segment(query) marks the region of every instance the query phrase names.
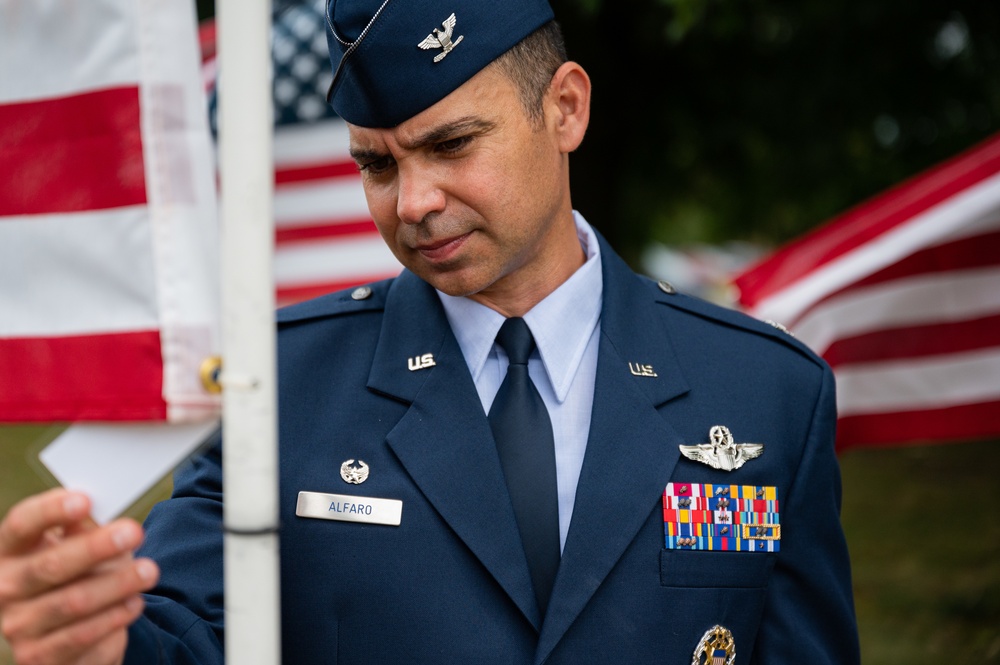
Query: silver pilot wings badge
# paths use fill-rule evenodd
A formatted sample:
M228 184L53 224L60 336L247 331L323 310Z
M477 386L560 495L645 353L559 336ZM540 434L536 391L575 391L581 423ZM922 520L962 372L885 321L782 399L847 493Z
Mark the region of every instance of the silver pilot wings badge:
M730 471L740 468L749 460L759 457L763 452L763 444L755 443L735 443L732 435L727 427L718 424L710 429L710 443L679 446L680 452L689 459L706 464L715 469Z
M424 50L436 48L442 48L442 52L436 55L433 60L436 63L442 60L455 47L462 41L465 35L460 35L453 42L452 35L457 21L456 16L453 12L442 24L443 30L435 29L422 41L417 46Z

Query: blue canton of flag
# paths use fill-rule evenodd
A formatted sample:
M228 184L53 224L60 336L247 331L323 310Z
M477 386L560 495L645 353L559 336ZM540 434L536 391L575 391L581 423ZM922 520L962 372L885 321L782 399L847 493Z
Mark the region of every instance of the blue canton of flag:
M278 304L282 305L396 275L402 268L382 241L368 211L358 169L350 156L347 126L325 101L332 75L326 42L324 0L309 0L305 2L281 2L274 8L272 36L274 123L275 198L274 207L276 229L274 267ZM212 85L209 92L209 116L213 134L216 130L216 96ZM224 85L224 73L220 73L217 85Z
M326 101L326 95L332 76L324 28L324 1L318 1L280 4L274 9L272 29L272 42L274 122L277 127L338 117ZM214 86L209 95L209 117L213 133L217 131L217 99Z
M335 118L336 115L325 99L332 77L324 26L324 1L290 5L274 19L272 52L274 61L274 117L276 126L288 125L303 122L314 122L327 118Z

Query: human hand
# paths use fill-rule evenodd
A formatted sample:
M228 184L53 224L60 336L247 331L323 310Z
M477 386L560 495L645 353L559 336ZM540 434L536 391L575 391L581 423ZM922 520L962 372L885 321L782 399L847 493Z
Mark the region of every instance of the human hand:
M100 527L89 518L90 500L84 495L58 488L26 499L12 507L0 524L0 631L7 640L18 665L114 665L122 663L127 641L127 627L141 615L145 603L139 594L155 586L160 571L152 560L134 558L133 551L141 544L144 534L140 524L125 518Z

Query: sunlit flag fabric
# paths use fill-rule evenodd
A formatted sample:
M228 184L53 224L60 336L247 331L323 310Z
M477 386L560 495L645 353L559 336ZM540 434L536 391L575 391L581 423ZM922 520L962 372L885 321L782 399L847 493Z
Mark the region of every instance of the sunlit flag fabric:
M1000 143L1000 133L941 164L856 207L755 264L735 279L742 307L758 317L781 324L830 362L837 380L839 447L957 441L1000 436Z
M0 421L145 421L188 422L216 417L219 400L201 387L199 364L217 350L217 230L214 164L200 76L194 3L151 0L53 0L22 2L4 0L0 2Z
M275 9L272 48L274 67L275 250L274 265L277 303L283 305L398 274L401 266L382 241L368 211L359 172L348 151L347 124L333 113L325 98L332 76L324 28L324 2L311 0L303 3L278 2ZM212 21L208 21L202 28L202 51L206 55L204 67L208 79L215 75ZM215 94L210 82L209 110L211 122L215 127ZM218 72L218 85L224 85L225 72Z

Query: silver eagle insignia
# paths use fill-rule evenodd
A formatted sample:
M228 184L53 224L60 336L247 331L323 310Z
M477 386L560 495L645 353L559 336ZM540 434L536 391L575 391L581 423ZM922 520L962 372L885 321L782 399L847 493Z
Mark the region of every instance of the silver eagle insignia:
M749 460L759 457L763 452L763 444L753 443L735 443L729 430L726 426L717 425L710 429L710 443L691 445L679 445L680 452L689 459L707 464L715 469L730 471L740 468Z
M422 41L417 46L424 50L438 48L444 49L432 59L435 63L439 62L453 50L463 39L464 35L459 36L453 42L452 35L457 21L456 16L453 12L442 24L443 30L435 29Z
M715 625L706 632L695 649L691 665L731 665L735 662L736 652L735 643L731 631L720 625Z
M361 460L357 460L358 466L354 466L355 460L350 459L342 463L340 470L340 475L345 482L352 484L361 484L369 477L369 466Z

